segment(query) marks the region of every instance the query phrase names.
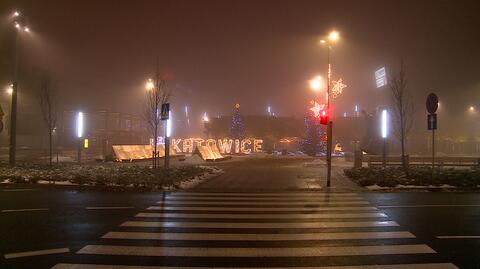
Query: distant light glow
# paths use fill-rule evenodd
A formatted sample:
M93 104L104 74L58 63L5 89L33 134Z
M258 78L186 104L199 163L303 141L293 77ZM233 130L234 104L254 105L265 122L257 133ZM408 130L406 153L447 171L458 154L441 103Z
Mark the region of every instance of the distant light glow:
M209 118L206 111L205 113L204 111L204 114L202 118L203 121L205 122L209 122Z
M344 112L343 115L343 117L347 117L347 112Z
M321 76L316 76L316 77L311 80L310 79L309 85L310 83L310 88L315 91L322 90L324 88L324 84L323 79Z
M30 32L30 29L28 27L24 27L24 31L26 32Z
M13 14L14 17L16 17L20 16L20 13L17 11L16 10Z
M84 127L84 119L83 112L78 112L77 115L77 120L76 124L77 130L77 137L79 138L83 137Z
M470 106L469 109L470 112L474 112L475 111L475 107L474 106Z
M330 32L330 33L328 37L330 41L336 41L338 40L340 36L339 32L335 31L334 31Z
M146 90L152 90L154 88L154 84L152 79L148 79L145 85Z
M379 88L383 87L383 86L387 85L387 80L386 71L385 67L383 67L375 71L375 75L376 87Z
M358 105L355 105L354 107L354 111L357 112L358 112L359 109Z
M384 109L383 111L382 109L381 122L381 133L383 139L387 138L388 134L388 113L386 109Z
M271 113L271 106L268 106L267 109L267 111L270 115Z
M10 84L6 91L7 91L7 93L11 95L12 93L13 95L13 84Z
M321 40L320 41L321 44L325 44L326 42L327 41L323 39Z
M185 114L188 118L188 107L189 106L185 105Z
M170 110L169 112L169 119L167 121L166 128L167 128L166 132L166 136L169 137L171 137L172 129L172 114Z
M21 26L18 22L15 22L15 26L18 30Z

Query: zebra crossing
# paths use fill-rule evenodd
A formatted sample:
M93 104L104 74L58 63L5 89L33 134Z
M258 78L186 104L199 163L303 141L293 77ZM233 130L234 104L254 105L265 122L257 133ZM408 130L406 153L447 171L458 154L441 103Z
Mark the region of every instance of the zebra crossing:
M452 264L441 260L435 250L419 241L411 232L404 230L386 214L370 204L358 193L277 192L268 193L175 192L164 195L161 200L122 223L113 231L108 232L100 238L98 243L86 245L74 254L83 258L81 263L58 263L53 269L84 269L113 268L117 269L194 268L293 268L364 269L401 269L405 268L436 269L458 268Z

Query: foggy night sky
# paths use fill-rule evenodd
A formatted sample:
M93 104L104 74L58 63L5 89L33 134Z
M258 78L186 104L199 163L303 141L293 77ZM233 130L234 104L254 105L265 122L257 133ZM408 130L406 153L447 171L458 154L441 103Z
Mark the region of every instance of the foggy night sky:
M274 112L282 116L294 115L301 116L312 93L308 87L308 80L318 74L326 75L326 49L319 45L320 36L336 28L341 34L341 41L333 48L333 79L341 77L348 86L342 96L334 100L336 113L351 112L355 103L371 111L390 97L387 89L376 89L373 71L383 66L387 66L387 75L397 68L402 57L405 61L410 88L417 98L416 109L420 117L419 126L424 126L424 104L426 95L432 91L438 94L444 110L450 115L448 119L464 115L468 105L480 105L480 23L479 8L474 1L251 1L51 1L1 1L0 14L5 17L17 8L26 14L34 34L29 40L22 38L22 66L35 66L23 72L47 68L62 95L65 109L106 109L140 114L145 79L152 76L158 55L162 72L173 75L173 102L177 110L185 104L200 117L204 110L211 115L230 114L234 104L239 101L243 114L264 114L268 103L272 105ZM9 35L8 27L3 24L0 28L1 42L0 83L5 86L10 80Z

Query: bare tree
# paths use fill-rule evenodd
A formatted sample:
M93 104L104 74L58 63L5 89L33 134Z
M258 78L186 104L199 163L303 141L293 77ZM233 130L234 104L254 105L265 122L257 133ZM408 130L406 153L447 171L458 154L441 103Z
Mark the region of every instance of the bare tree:
M146 123L149 134L153 137L154 145L154 149L152 153L152 163L153 168L158 167L158 160L157 143L158 131L160 123L161 123L160 110L162 104L167 103L171 96L171 93L168 88L165 80L161 78L159 72L157 63L156 73L154 79L149 79L146 86L146 94L144 115L143 116Z
M48 131L49 139L49 164L52 165L53 147L53 133L55 129L57 121L57 108L56 97L55 93L52 88L50 79L48 75L44 74L41 79L39 95L38 97L44 123Z
M393 74L390 80L390 86L394 125L393 127L395 135L401 144L402 165L405 171L408 169L405 150L407 137L413 125L414 115L414 109L413 98L407 86L407 81L405 67L402 59L400 66L400 70L395 74Z

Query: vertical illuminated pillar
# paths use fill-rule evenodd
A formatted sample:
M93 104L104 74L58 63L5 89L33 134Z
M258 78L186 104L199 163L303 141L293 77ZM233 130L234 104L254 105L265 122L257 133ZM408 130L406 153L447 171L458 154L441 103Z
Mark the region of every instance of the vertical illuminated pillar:
M383 109L381 115L381 134L383 141L383 153L382 164L385 169L386 166L386 146L388 135L388 111L385 109Z
M83 112L79 112L77 113L76 122L76 126L77 144L77 160L80 165L81 162L81 157L82 141L84 130L84 117Z

